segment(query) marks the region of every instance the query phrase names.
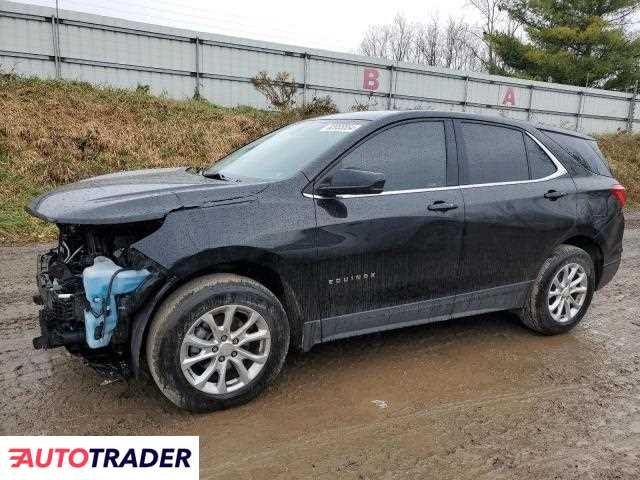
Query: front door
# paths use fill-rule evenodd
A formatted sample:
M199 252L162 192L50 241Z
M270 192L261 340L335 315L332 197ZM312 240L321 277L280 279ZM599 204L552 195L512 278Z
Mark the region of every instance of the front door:
M463 230L464 204L457 182L457 166L452 121L413 121L393 126L373 134L342 157L315 185L338 168L352 168L383 173L386 179L384 190L381 194L347 195L337 198L316 198L318 260L316 277L319 307L323 318L322 333L323 340L432 319L448 318L452 310Z

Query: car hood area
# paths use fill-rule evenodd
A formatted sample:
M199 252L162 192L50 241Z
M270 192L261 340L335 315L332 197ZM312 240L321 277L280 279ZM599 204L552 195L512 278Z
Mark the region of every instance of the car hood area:
M194 171L181 167L120 172L91 178L64 186L35 198L27 207L27 211L33 215L49 222L61 224L82 224L93 225L130 223L164 218L169 212L181 209L205 207L227 202L247 199L267 188L268 183L210 179Z

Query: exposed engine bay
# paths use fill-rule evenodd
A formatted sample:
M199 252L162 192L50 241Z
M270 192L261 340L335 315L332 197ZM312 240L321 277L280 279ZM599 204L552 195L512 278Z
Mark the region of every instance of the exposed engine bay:
M34 296L34 301L43 306L39 316L41 336L33 339L34 348L51 348L63 346L73 354L82 356L95 368L109 374L117 373L127 375L129 371L130 337L132 317L164 281L166 274L160 266L130 246L159 227L159 222L142 222L133 224L96 226L80 225L59 225L60 232L58 245L40 257L38 263L38 294Z

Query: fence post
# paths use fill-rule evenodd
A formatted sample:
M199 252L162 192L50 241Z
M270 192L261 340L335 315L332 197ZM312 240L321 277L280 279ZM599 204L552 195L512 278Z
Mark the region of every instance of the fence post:
M60 57L59 34L59 24L58 3L56 0L56 7L54 15L53 14L51 18L52 28L52 42L54 61L54 67L55 75L56 79L60 79L61 75Z
M464 93L463 103L462 108L463 112L467 112L468 97L469 79L469 75L465 76Z
M62 59L61 61L62 54L61 56L60 35L60 25L59 4L59 0L56 0L56 40L58 59L58 78L61 78L61 65Z
M584 95L585 97L584 91L580 91L578 92L579 100L578 109L577 113L576 126L575 130L578 131L581 129L581 124L583 107L584 103Z
M529 92L529 97L527 111L527 121L531 121L532 114L533 98L535 87L532 83L529 87L530 91Z
M395 70L393 65L389 65L390 75L390 79L389 88L388 101L387 110L391 110L392 108L392 104L394 88L394 72Z
M196 79L195 88L195 97L199 99L200 97L200 40L199 36L195 36L195 75Z
M638 87L638 81L636 81L634 85L633 94L629 102L628 116L627 125L627 130L629 133L633 133L633 129L635 113L635 106L637 97Z
M51 16L52 34L52 47L53 53L54 67L55 77L58 78L58 61L59 61L57 52L56 43L56 27L55 16Z
M304 107L307 102L308 75L309 61L309 56L307 52L304 52L303 57L303 97L302 102Z

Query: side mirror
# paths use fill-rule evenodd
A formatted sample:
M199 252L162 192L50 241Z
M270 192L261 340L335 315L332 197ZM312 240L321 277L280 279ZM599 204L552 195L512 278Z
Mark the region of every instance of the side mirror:
M324 180L316 189L316 194L327 197L334 197L338 195L355 194L378 194L382 192L385 184L385 178L383 173L373 172L346 168L337 170L334 174Z

